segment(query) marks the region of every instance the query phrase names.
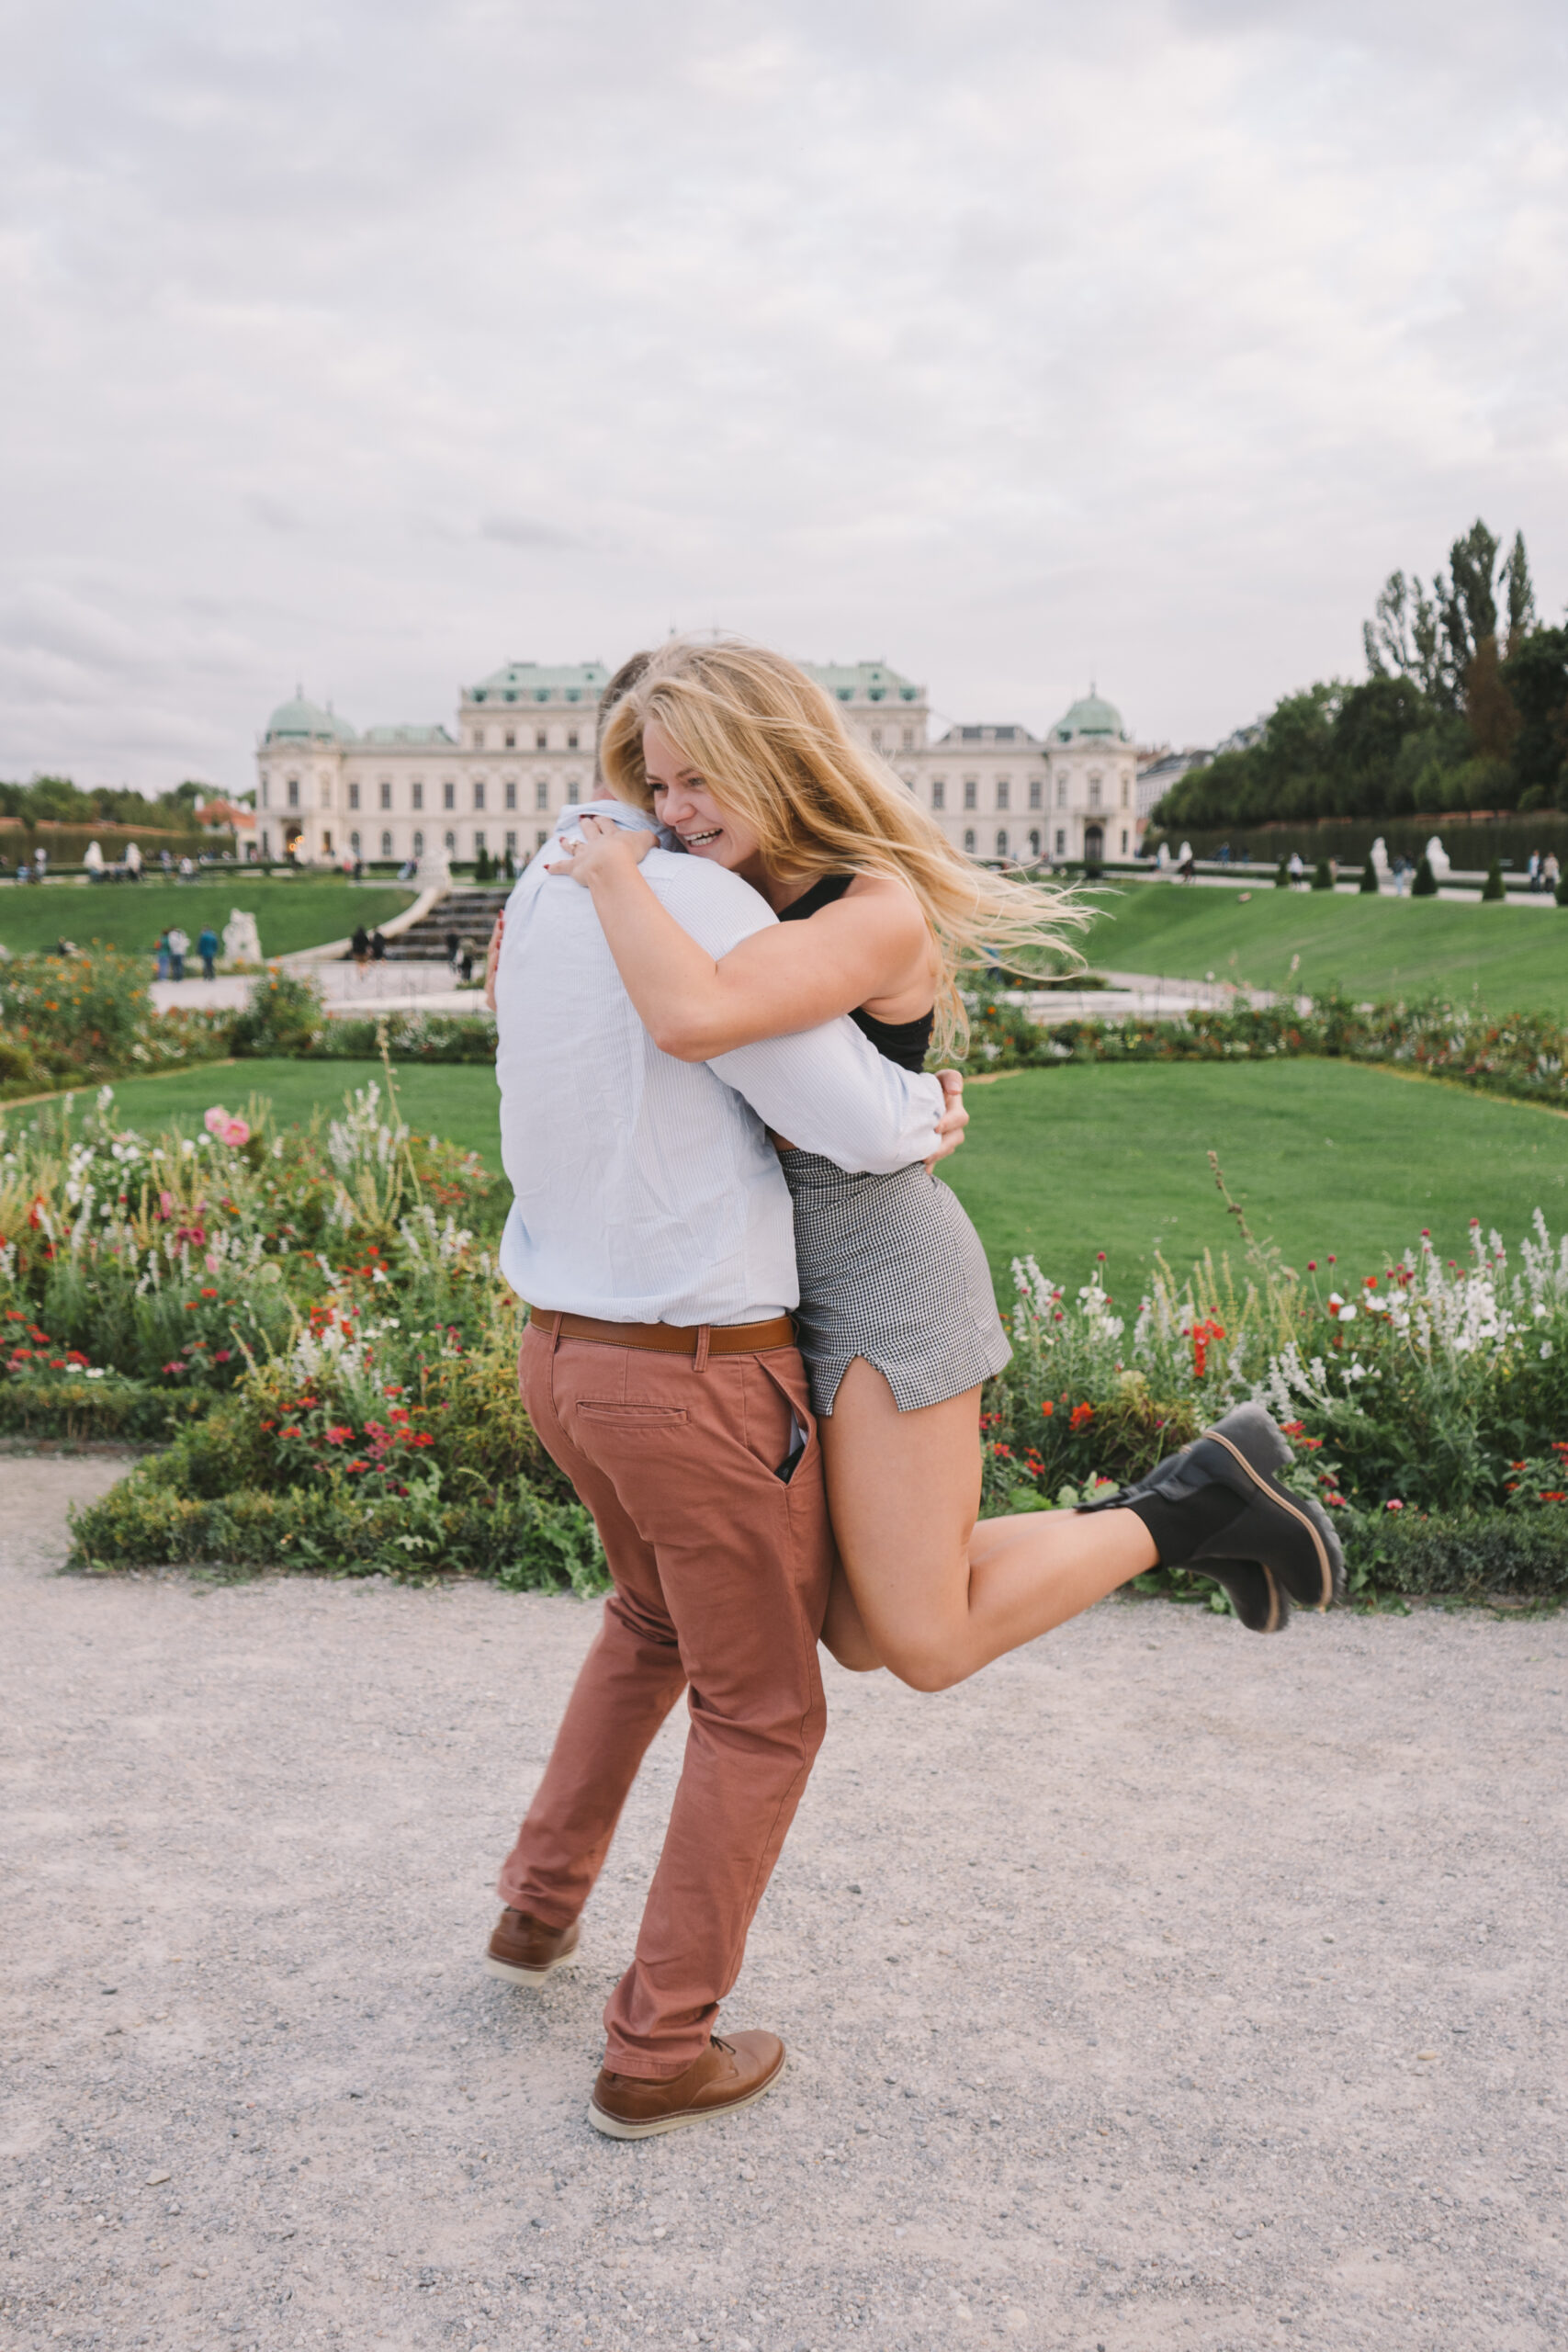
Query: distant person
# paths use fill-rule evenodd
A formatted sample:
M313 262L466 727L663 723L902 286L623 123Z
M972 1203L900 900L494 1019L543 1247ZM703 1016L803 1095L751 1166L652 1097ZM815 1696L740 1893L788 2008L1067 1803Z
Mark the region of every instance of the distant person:
M1305 876L1304 865L1299 851L1292 850L1288 862L1288 871L1291 888L1297 888L1304 887Z
M1228 840L1221 843L1217 854L1219 862L1224 867L1228 867L1231 862L1231 847Z
M1540 853L1532 851L1527 863L1527 873L1529 888L1532 893L1540 893L1541 887L1541 861Z
M216 960L220 951L220 943L218 935L209 922L202 930L197 941L197 952L201 961L204 979L211 981L216 978Z
M1554 851L1548 851L1543 861L1541 871L1543 887L1555 896L1561 878L1560 862Z
M351 953L353 960L359 968L363 969L368 962L370 955L370 940L366 928L362 922L355 928L351 942Z
M179 879L184 882L187 882L194 878L195 867L189 854L180 857L178 867Z
M461 945L457 961L457 973L461 984L466 987L471 982L473 970L473 957L469 947L466 943Z
M364 875L364 859L356 854L354 864L354 878L355 882L362 881Z
M171 854L166 846L160 851L160 862L163 870L166 877L172 871L173 862Z
M142 865L142 856L138 843L133 841L127 844L123 861L128 878L133 881L140 881Z
M446 935L446 951L448 966L453 971L457 970L462 944L460 935L454 930L449 930Z
M378 963L385 959L387 949L387 942L378 925L371 933L369 944L372 960Z
M159 934L155 949L157 979L161 981L167 981L171 975L171 957L168 933L166 930Z
M33 862L34 871L33 877L36 882L41 882L45 879L49 859L49 854L47 848L40 846L35 851Z
M170 928L166 935L171 970L170 976L175 982L182 982L185 976L185 957L189 951L190 942L187 934L177 925Z
M1180 881L1189 884L1195 883L1196 863L1194 854L1189 842L1183 842L1178 862L1178 875Z

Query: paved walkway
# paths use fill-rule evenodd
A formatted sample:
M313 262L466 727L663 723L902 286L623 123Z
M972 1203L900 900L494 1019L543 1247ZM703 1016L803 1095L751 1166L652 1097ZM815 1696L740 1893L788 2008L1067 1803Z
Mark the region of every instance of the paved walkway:
M457 988L446 961L387 961L360 968L351 961L337 960L312 965L310 976L321 987L328 1012L338 1017L363 1017L396 1012L458 1012L471 1014L484 1011L480 991ZM179 981L153 981L151 986L152 1000L160 1012L175 1008L239 1010L248 1001L255 984L254 975L220 973L212 982L192 976Z
M598 1613L575 1600L292 1579L209 1590L180 1577L89 1582L55 1577L67 1499L104 1489L117 1464L0 1460L0 1594L9 1672L0 1736L6 2056L0 2333L9 2344L273 2351L286 2346L728 2347L732 2352L1021 2343L1060 2352L1555 2352L1568 2335L1564 2238L1564 1736L1568 1620L1332 1617L1265 1642L1196 1609L1115 1601L941 1699L831 1671L829 1736L726 2016L783 2030L792 2063L776 2092L743 2117L647 2144L606 2143L583 2124L604 2000L626 1958L679 1759L680 1715L656 1744L590 1912L584 1964L532 1996L480 1973L494 1877Z

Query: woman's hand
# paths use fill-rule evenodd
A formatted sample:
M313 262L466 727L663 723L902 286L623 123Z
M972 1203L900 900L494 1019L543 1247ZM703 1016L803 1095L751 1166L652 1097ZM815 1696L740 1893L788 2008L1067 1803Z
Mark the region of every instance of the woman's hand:
M562 842L563 859L547 865L547 873L567 875L590 889L594 883L631 872L657 842L657 835L647 830L624 828L608 820L584 815L580 820L581 842Z
M936 1073L943 1091L945 1106L943 1115L937 1127L938 1147L924 1163L929 1173L939 1161L949 1156L960 1147L970 1116L963 1102L964 1074L951 1069Z
M504 910L496 919L488 948L482 1000L492 1013L496 1012L496 980L504 927Z

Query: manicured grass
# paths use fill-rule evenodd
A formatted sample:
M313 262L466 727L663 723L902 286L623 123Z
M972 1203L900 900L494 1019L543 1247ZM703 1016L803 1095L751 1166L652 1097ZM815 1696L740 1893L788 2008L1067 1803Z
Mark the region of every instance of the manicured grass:
M176 922L194 942L209 922L221 939L224 924L236 908L256 915L264 956L283 956L350 935L361 922L370 930L411 906L414 894L405 888L357 886L341 879L276 879L240 871L225 877L176 885L159 881L78 886L73 882L0 888L0 943L15 954L49 950L62 934L85 948L96 940L128 951L144 950L151 960L159 933Z
M1319 993L1337 984L1357 998L1472 994L1496 1012L1533 1010L1568 1014L1568 910L1279 891L1263 885L1243 904L1237 890L1139 882L1105 894L1104 912L1080 944L1091 963L1107 968L1186 978L1233 980L1265 989Z
M978 1225L1005 1297L1010 1257L1032 1252L1057 1282L1084 1282L1105 1249L1111 1283L1142 1280L1156 1247L1179 1266L1209 1249L1236 1248L1235 1225L1214 1190L1205 1153L1213 1148L1255 1234L1278 1240L1296 1266L1337 1253L1341 1278L1377 1271L1427 1227L1445 1257L1463 1256L1472 1214L1515 1246L1540 1204L1554 1231L1568 1223L1568 1122L1551 1114L1349 1064L1303 1060L1263 1065L1100 1066L1025 1072L969 1088L972 1122L964 1148L943 1170ZM210 1103L241 1109L252 1091L271 1097L277 1117L304 1120L318 1103L335 1112L346 1089L382 1078L379 1064L256 1060L125 1082L115 1090L119 1114L146 1132L175 1120L192 1133ZM403 1114L412 1126L474 1149L500 1172L496 1086L488 1068L412 1066L398 1072Z
M1210 1249L1237 1250L1236 1227L1215 1191L1206 1154L1213 1148L1256 1237L1277 1240L1298 1270L1336 1252L1339 1277L1379 1272L1427 1227L1445 1258L1465 1256L1472 1215L1516 1246L1539 1204L1554 1232L1568 1224L1568 1122L1554 1114L1352 1064L1307 1059L1258 1065L1094 1066L1019 1073L968 1089L972 1119L965 1146L943 1169L982 1233L999 1287L1007 1284L1010 1257L1032 1252L1056 1282L1085 1282L1103 1248L1112 1282L1141 1279L1156 1248L1179 1268Z
M379 1060L314 1061L260 1057L117 1082L114 1091L117 1119L144 1133L155 1133L173 1124L194 1135L209 1107L218 1103L242 1113L252 1093L269 1099L276 1122L306 1123L318 1106L336 1114L347 1091L373 1081L386 1089ZM402 1116L415 1133L434 1135L480 1155L497 1174L501 1172L496 1085L491 1069L482 1066L420 1064L395 1069ZM31 1109L0 1108L0 1118L31 1116ZM94 1096L89 1088L75 1098L84 1107Z

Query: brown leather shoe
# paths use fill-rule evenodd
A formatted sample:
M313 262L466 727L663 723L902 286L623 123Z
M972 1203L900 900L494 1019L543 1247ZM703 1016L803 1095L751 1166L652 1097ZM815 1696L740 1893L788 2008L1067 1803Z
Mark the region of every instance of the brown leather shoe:
M504 1908L491 1937L484 1963L486 1971L509 1981L531 1986L542 1984L556 1969L570 1962L576 1952L581 1930L576 1920L564 1928L554 1928L516 1909Z
M587 2120L602 2133L620 2139L640 2139L733 2112L759 2099L770 2088L783 2068L785 2053L782 2041L770 2031L750 2030L727 2038L712 2037L708 2048L685 2070L670 2080L650 2081L602 2069L590 2101Z

